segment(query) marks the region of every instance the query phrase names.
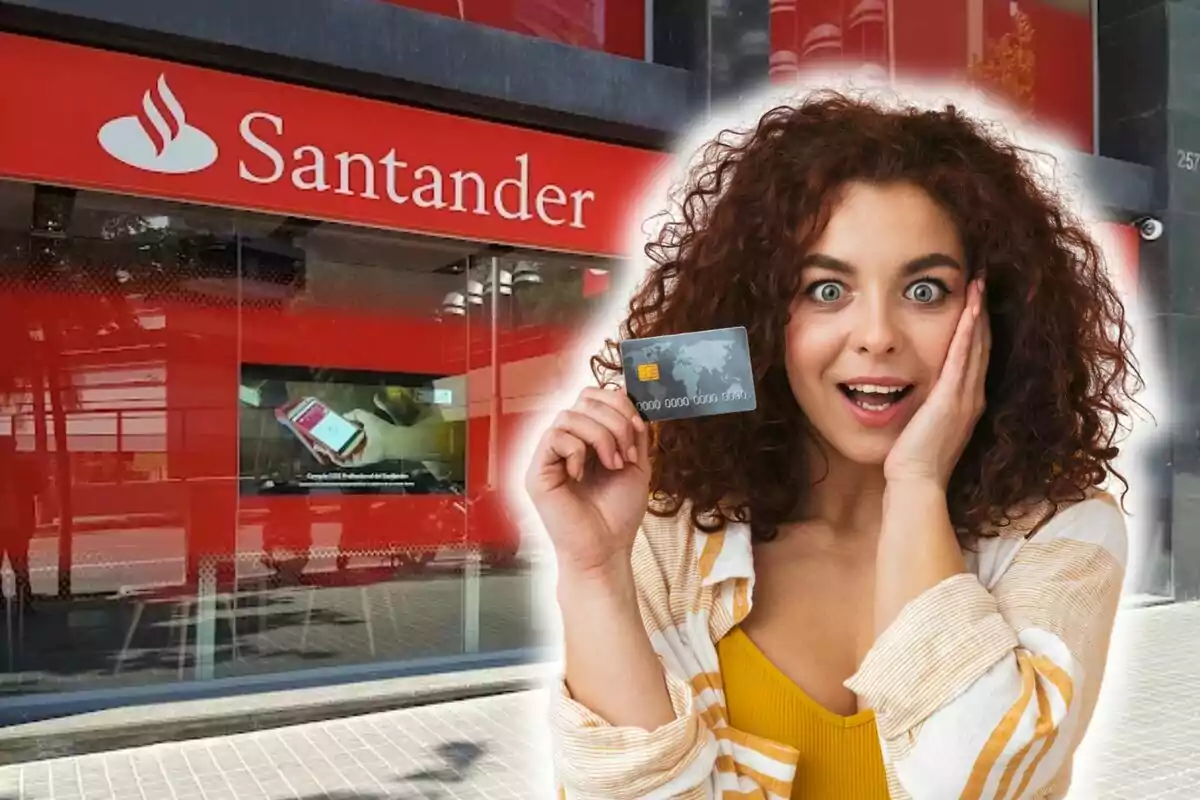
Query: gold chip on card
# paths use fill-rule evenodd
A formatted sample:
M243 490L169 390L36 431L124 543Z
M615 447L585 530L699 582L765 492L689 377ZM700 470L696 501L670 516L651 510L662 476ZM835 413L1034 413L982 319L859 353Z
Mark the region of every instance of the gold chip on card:
M650 363L648 364L641 364L637 366L637 374L640 381L656 381L660 379L659 366L657 363Z

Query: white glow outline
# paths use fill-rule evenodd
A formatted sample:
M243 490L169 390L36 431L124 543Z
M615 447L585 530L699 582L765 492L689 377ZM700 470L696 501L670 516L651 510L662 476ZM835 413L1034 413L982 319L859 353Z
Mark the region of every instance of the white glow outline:
M524 475L540 436L558 410L571 404L581 388L593 382L587 359L600 349L606 336L615 338L631 297L644 278L648 263L641 251L661 226L646 222L663 214L667 197L676 204L692 168L700 162L701 148L724 130L751 130L766 111L815 91L833 90L878 101L885 106L940 108L949 103L1023 149L1035 177L1044 186L1057 191L1065 209L1086 225L1101 246L1105 238L1093 224L1103 218L1080 171L1084 153L1070 146L1065 135L1047 125L1021 120L1010 106L979 91L952 81L899 79L890 86L857 80L852 70L832 68L804 72L785 84L766 82L740 100L715 108L710 116L697 120L676 142L670 164L648 180L638 203L631 205L625 251L633 255L632 264L613 272L609 305L560 357L576 366L541 414L531 415L507 461L506 499L517 518L530 521L547 558L535 567L534 614L537 629L548 632L544 644L561 660L561 638L555 595L556 572L548 539L524 490ZM1152 310L1144 306L1111 248L1104 248L1104 260L1125 305L1135 353L1146 388L1136 398L1150 415L1133 408L1132 431L1124 440L1114 465L1131 484L1126 503L1130 545L1125 587L1135 586L1141 574L1144 545L1153 536L1154 495L1142 463L1173 425L1161 351L1149 323ZM1089 779L1126 707L1129 659L1141 611L1120 612L1113 634L1103 688L1086 736L1074 758L1074 777L1069 797L1092 797Z

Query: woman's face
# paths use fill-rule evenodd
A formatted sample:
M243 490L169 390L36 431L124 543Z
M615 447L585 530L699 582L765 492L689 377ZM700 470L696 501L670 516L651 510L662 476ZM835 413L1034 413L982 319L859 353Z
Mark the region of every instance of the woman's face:
M967 278L960 235L949 216L920 188L907 184L881 185L850 183L823 234L802 263L801 292L793 304L786 335L786 367L790 385L799 405L819 435L841 455L858 464L881 465L902 429L928 395L940 371L965 302Z

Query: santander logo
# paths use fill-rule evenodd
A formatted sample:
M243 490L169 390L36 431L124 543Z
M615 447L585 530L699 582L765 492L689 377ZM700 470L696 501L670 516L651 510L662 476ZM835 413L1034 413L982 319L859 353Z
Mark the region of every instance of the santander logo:
M518 223L536 221L548 227L588 228L587 216L597 197L593 189L569 187L545 180L531 152L515 153L507 169L485 172L450 166L444 156L435 163L418 153L405 154L400 147L385 141L364 149L329 152L312 143L287 144L288 139L301 133L289 132L283 115L251 109L242 115L236 132L213 131L237 162L237 178L244 184L263 186L287 185L296 193L337 195L389 206L482 217L491 216ZM145 92L139 113L109 120L98 131L99 144L110 155L124 164L147 172L178 175L202 172L216 163L220 151L214 138L188 122L183 107L161 73L152 89Z
M98 133L99 144L107 153L127 165L150 172L170 174L184 174L202 171L214 163L218 155L218 148L214 140L201 130L189 124L182 106L170 88L164 75L160 74L154 88L145 92L140 113L114 119L102 126Z

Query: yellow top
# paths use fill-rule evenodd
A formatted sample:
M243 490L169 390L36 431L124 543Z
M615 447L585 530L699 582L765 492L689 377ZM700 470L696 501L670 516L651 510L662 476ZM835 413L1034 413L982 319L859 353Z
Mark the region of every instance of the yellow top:
M730 724L735 729L796 748L800 754L791 794L792 800L888 800L889 795L874 715L869 709L845 718L819 705L774 665L738 626L716 644Z
M967 562L971 570L940 582L911 600L871 647L844 685L874 711L889 788L894 797L978 800L1067 797L1075 753L1097 703L1124 578L1129 539L1119 501L1103 492L1090 492L1079 503L1030 505L1005 528L988 527ZM753 537L748 522L727 522L719 533L709 533L693 524L693 505L655 499L636 540L631 559L642 617L663 666L663 677L677 719L649 733L644 728L614 725L572 697L564 679L557 680L552 698L552 752L558 784L570 799L637 800L644 797L789 798L797 771L798 749L731 728L717 649L733 627L747 620L757 602ZM744 727L758 727L741 709L758 705L736 662L729 667L736 720ZM737 661L736 638L725 644L727 660ZM699 519L717 523L710 513Z

